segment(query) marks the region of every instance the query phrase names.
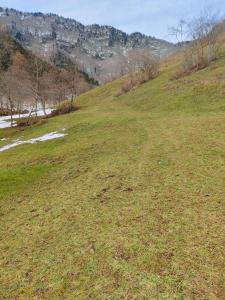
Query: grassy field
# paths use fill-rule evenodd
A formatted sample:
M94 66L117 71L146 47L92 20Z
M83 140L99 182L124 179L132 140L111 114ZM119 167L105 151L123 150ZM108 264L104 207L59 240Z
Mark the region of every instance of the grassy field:
M159 77L121 97L114 97L121 85L120 79L89 92L78 99L79 111L50 119L46 124L30 127L24 130L10 129L0 131L0 138L9 137L8 141L0 141L0 147L21 136L26 139L40 136L66 127L68 135L64 138L31 145L23 145L0 154L0 299L138 299L225 299L224 281L224 238L225 226L224 209L225 187L225 57L221 57L206 69L178 80L169 80L177 67L171 64L165 65Z

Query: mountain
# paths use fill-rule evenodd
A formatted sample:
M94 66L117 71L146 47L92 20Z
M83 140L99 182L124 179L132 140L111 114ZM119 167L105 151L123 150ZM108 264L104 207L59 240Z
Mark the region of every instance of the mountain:
M10 86L11 94L10 98L14 98L14 110L23 109L21 106L27 105L31 107L36 95L34 95L34 81L36 81L36 74L38 71L39 77L38 81L40 86L42 81L42 91L45 85L46 91L47 103L48 105L53 104L61 97L60 101L71 95L71 91L69 82L73 76L76 78L76 96L96 86L96 82L85 73L78 70L76 66L68 59L63 58L59 56L54 56L54 64L50 64L49 62L38 57L31 51L27 49L6 32L0 30L0 115L8 111L9 102L8 85ZM65 69L59 68L60 64L64 64ZM63 90L63 94L60 95L59 90ZM9 75L13 73L13 77ZM11 97L13 93L15 97Z
M161 56L164 57L172 53L176 50L176 46L166 41L147 36L137 32L129 35L110 26L100 26L96 24L85 26L74 20L66 18L53 14L31 13L25 13L12 9L0 8L0 26L6 29L25 47L31 50L40 56L50 61L56 55L66 57L79 64L80 68L89 74L89 76L101 82L109 80L120 75L120 56L126 55L127 51L131 49L144 49Z

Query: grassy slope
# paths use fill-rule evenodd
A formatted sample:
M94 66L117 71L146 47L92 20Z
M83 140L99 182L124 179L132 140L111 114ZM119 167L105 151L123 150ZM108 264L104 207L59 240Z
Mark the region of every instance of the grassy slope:
M225 161L225 61L223 57L208 68L185 78L174 81L169 80L176 66L165 66L160 77L119 98L113 96L121 85L119 80L81 96L78 101L83 108L78 112L50 119L48 123L19 132L12 130L0 131L0 136L14 139L22 135L26 138L34 137L66 127L69 135L65 138L32 145L24 145L0 154L0 199L1 203L0 254L0 299L194 299L223 299L223 267L224 251L222 242L224 229ZM0 146L8 143L1 141Z

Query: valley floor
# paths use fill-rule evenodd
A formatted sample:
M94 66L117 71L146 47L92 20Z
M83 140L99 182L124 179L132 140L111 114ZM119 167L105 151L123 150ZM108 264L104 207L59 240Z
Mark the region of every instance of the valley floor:
M21 131L10 129L0 131L0 138L20 138L29 139L66 128L68 135L63 138L33 145L22 145L0 154L0 199L1 203L0 222L0 299L9 299L224 299L224 243L225 151L225 90L224 79L225 60L221 59L209 68L191 76L174 82L168 79L173 69L164 70L159 78L119 98L113 97L121 81L114 82L83 95L78 101L82 107L78 112L50 119L48 123ZM0 141L0 147L4 146L9 141Z

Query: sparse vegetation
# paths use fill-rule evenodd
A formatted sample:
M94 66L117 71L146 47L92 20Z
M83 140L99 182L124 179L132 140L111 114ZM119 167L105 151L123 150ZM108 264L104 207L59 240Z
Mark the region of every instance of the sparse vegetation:
M0 116L9 116L11 112L9 108L1 107L0 108ZM24 111L19 110L15 110L14 109L13 114L18 114L27 113L27 111L23 110Z
M73 112L79 109L79 108L76 104L74 100L72 102L68 100L63 102L62 102L56 106L56 107L51 114L51 116L56 116L69 113L72 112Z
M160 63L159 59L148 52L144 51L137 50L135 51L130 51L130 52L127 58L127 66L128 76L125 77L123 81L121 89L116 94L116 96L119 96L123 94L128 92L135 87L136 87L155 78L159 75L159 71Z
M219 57L220 50L223 44L223 40L221 39L221 35L224 35L224 26L220 19L215 15L208 11L204 11L201 16L189 22L182 20L180 22L176 28L171 28L171 34L182 44L183 41L188 38L190 41L189 43L183 44L182 51L183 55L183 59L181 65L179 69L173 77L174 78L178 78L184 76L202 69L208 66L211 62Z
M33 111L37 111L41 106L44 112L49 105L55 105L67 99L71 99L71 101L80 94L85 92L98 83L88 77L88 75L78 69L77 65L69 60L64 63L63 68L57 67L57 62L55 62L56 66L50 64L34 55L30 51L26 50L9 35L5 30L0 28L0 107L10 111L11 119L12 120L12 115L17 111L22 111L28 108Z
M29 117L27 118L21 118L16 120L16 126L19 127L24 127L36 125L41 125L45 123L46 123L46 117Z

